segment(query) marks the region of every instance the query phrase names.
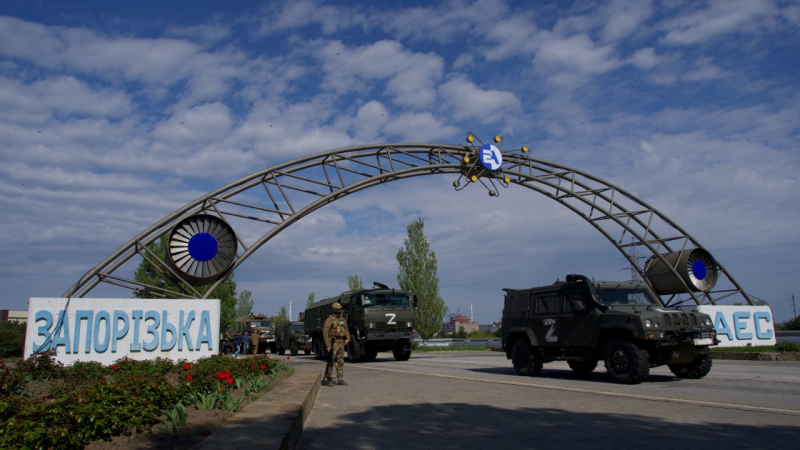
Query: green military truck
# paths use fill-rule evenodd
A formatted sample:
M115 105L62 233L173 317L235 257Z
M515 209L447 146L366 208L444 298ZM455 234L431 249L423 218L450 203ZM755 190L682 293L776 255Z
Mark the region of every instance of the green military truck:
M277 352L277 345L271 321L266 315L260 314L251 314L249 318L245 323L245 329L241 331L248 331L248 333L255 331L259 336L259 347L257 353L261 354L266 352L268 348L270 352L274 354Z
M338 296L324 299L307 307L304 313L305 334L312 337L312 348L316 359L326 359L328 355L324 347L322 328L326 320L332 313L332 304L337 302L342 305L344 314L348 321L351 338L347 351L349 361L356 362L367 360L374 360L379 352L392 350L395 359L399 361L409 360L411 353L411 340L413 336L414 317L412 308L416 306L416 298L407 292L390 288L380 283L374 283L375 288L346 292Z
M503 349L519 375L534 376L539 374L544 363L559 360L567 361L571 369L578 374L588 374L595 369L599 361L604 361L607 372L614 381L629 384L639 383L647 378L651 367L667 365L678 378L701 378L708 374L712 365L710 347L719 343L710 316L696 311L666 308L659 297L645 283L595 282L582 275L568 275L565 282L557 282L552 285L526 289L503 289L506 293L502 319Z
M294 356L298 355L300 350L303 350L306 355L310 354L312 347L312 340L310 336L306 335L303 322L287 322L280 323L275 329L275 334L277 353L283 356L288 348L291 355Z

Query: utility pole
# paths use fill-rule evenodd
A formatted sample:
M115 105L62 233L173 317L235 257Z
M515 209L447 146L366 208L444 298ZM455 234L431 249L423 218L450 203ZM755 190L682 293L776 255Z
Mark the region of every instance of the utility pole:
M795 298L793 293L792 295L792 305L794 318L797 318L797 315L795 305Z
M470 302L470 323L472 323L474 322L473 309L473 304L474 303Z
M287 320L288 319L291 323L292 319L292 302L290 299L289 304L289 312Z
M630 269L630 282L643 282L637 270L636 266L640 266L642 258L644 260L644 256L635 249L637 247L631 246L629 251ZM635 241L631 238L631 244Z

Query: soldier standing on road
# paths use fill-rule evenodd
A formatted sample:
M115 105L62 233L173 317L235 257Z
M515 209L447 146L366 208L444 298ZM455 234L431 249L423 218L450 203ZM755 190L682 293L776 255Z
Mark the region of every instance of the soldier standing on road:
M258 348L259 344L259 334L254 330L252 330L250 335L250 339L252 348L252 353L253 355L257 355Z
M242 337L242 355L245 355L249 354L250 346L250 337L248 331L244 331Z
M323 336L325 343L326 351L330 353L330 357L327 364L325 377L329 386L333 385L332 371L335 363L338 380L338 385L345 386L347 385L343 377L345 347L349 342L350 336L347 323L342 314L342 305L338 303L333 303L332 308L333 314L326 319L323 329Z

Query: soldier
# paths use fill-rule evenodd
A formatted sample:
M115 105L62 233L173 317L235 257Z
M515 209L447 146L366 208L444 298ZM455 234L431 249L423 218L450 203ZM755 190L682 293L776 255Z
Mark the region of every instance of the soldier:
M259 334L254 330L252 330L250 336L251 345L252 349L252 354L255 355L257 354L259 343Z
M226 331L222 341L222 353L224 354L228 354L233 353L233 348L232 339L228 331Z
M349 342L350 336L347 323L342 314L342 305L338 303L333 303L332 308L333 314L326 319L322 332L325 343L326 351L330 353L330 358L327 364L325 377L329 386L333 385L332 371L335 363L338 380L338 385L345 386L348 384L343 379L343 374L345 347Z

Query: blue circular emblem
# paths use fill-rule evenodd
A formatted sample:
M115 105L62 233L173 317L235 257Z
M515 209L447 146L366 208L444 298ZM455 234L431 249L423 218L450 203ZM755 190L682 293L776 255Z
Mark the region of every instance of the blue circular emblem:
M696 279L701 280L705 279L707 272L705 264L701 260L696 260L692 265L692 273Z
M479 153L479 158L481 163L487 170L494 171L499 169L502 163L502 154L499 149L495 146L491 144L485 144L480 148Z
M188 243L188 250L190 255L197 261L209 261L218 253L218 244L216 239L210 234L201 232L192 236Z

